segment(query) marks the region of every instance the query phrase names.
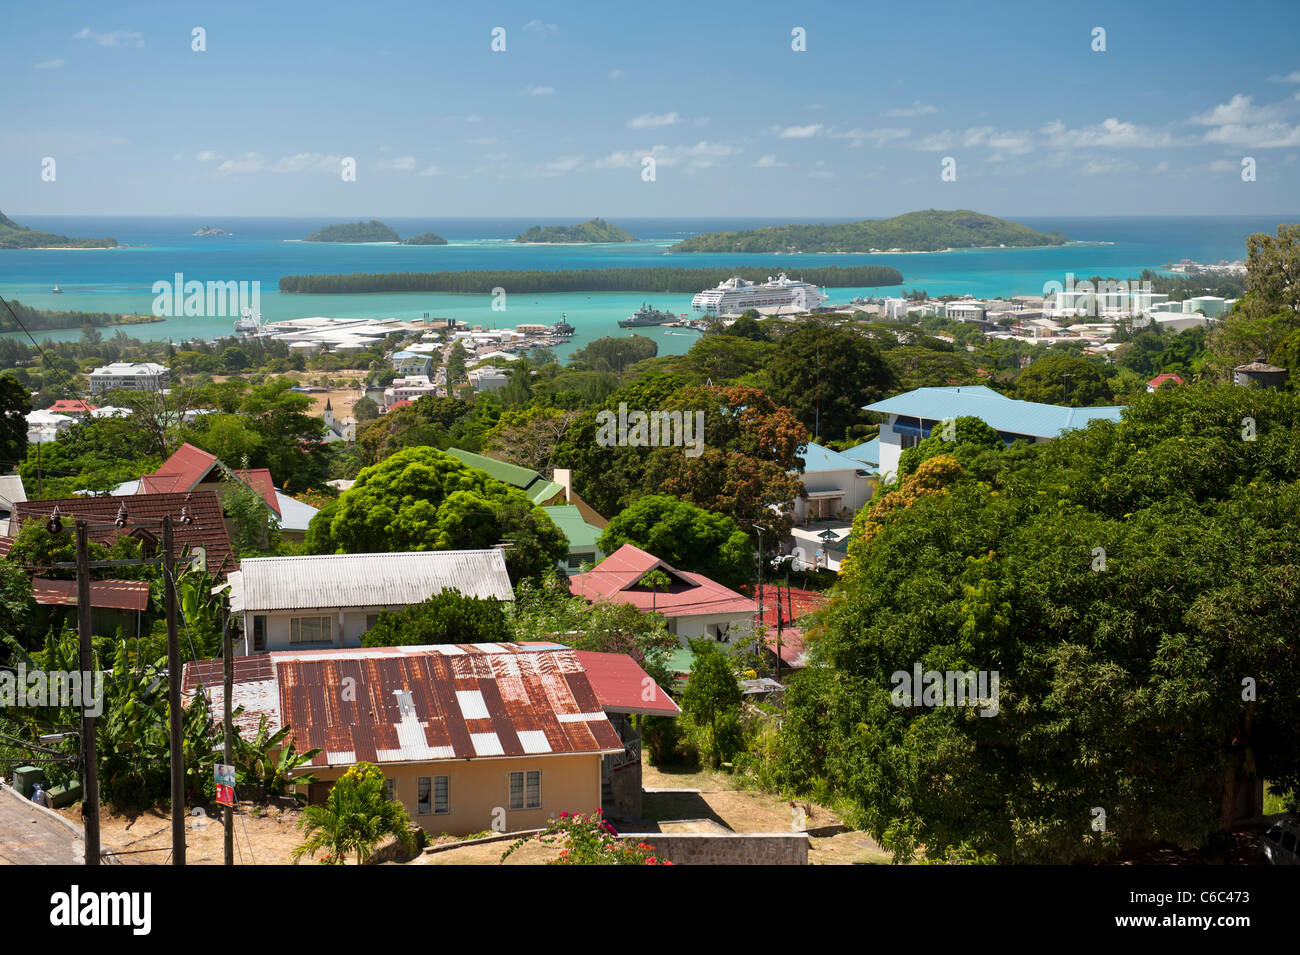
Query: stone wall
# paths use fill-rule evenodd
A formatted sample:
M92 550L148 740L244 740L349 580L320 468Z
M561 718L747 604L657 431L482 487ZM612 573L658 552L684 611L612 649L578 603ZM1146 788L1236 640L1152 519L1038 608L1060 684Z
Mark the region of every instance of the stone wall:
M621 833L620 838L626 841L641 842L654 846L658 857L680 865L808 865L809 838L806 833L751 833L731 834L709 833L657 833Z

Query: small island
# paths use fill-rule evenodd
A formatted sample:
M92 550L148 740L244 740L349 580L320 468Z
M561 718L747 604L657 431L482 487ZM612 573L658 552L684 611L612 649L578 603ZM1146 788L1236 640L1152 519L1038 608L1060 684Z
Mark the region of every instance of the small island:
M1064 245L1069 240L1058 232L1042 233L1017 223L968 210L926 210L904 214L889 219L833 224L771 226L752 230L708 233L696 236L671 246L669 252L846 253L893 252L930 252L964 248L1001 247L1036 247Z
M215 226L204 225L193 233L194 236L229 236L232 234Z
M401 241L397 232L385 224L375 219L368 222L350 223L326 226L313 232L302 241L310 242L367 243L397 243Z
M406 245L444 245L448 244L447 240L443 237L433 232L427 232L422 234L401 240L401 244Z
M20 225L0 212L0 249L65 249L116 248L118 244L115 238L71 238L65 235L48 233L35 230Z
M595 218L581 224L572 226L535 226L518 236L512 241L519 243L568 244L579 243L619 243L636 241L637 237L618 227L599 218Z

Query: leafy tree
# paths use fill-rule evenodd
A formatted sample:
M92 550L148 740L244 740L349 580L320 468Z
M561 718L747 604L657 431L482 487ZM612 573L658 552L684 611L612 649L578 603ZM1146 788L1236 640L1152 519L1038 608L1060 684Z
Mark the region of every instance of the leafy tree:
M353 409L353 416L358 423L373 421L379 416L379 409L378 404L368 396L364 396L355 402Z
M701 637L691 642L694 660L690 676L682 697L682 709L697 726L708 726L710 733L710 746L714 766L719 765L725 760L719 737L719 726L729 720L738 719L742 696L741 690L727 657L714 641Z
M506 542L506 564L513 580L542 574L567 552L567 541L545 513L519 491L430 447L407 448L358 474L355 485L321 510L311 521L305 542L309 553L361 553L400 550L484 549Z
M733 588L752 579L754 568L754 549L750 538L733 519L667 495L652 495L638 499L612 519L600 538L599 545L605 553L611 553L627 542L653 554L677 569L702 574Z
M572 353L570 362L581 362L584 366L597 371L605 371L621 374L626 368L644 359L654 357L658 352L658 345L653 339L634 333L627 337L603 337L590 342L587 346Z
M497 423L487 435L484 450L503 460L544 473L551 471L551 457L556 446L572 423L580 414L576 411L535 405L523 411L504 410Z
M1113 402L1113 394L1097 369L1087 360L1064 354L1051 354L1032 363L1016 378L1016 397L1022 400L1084 408Z
M884 360L897 380L899 390L908 391L924 387L940 387L972 383L976 378L973 365L968 359L949 350L941 350L919 345L908 345L889 349L883 353Z
M1286 383L1287 390L1295 390L1300 387L1300 330L1293 332L1276 347L1269 360L1273 364L1287 369L1289 373Z
M931 435L916 446L903 451L899 460L899 474L913 474L922 463L941 455L951 455L959 462L968 464L983 451L1002 449L1003 443L997 432L977 417L963 416L953 419L950 440L947 427L942 423L933 429Z
M837 437L845 435L851 426L866 419L862 407L882 399L896 390L897 384L894 373L884 361L875 344L852 329L811 321L781 339L777 355L767 369L772 383L770 393L775 402L790 409L811 435Z
M348 769L332 787L325 805L311 805L304 808L298 827L306 836L306 840L292 851L292 859L296 865L304 855L314 857L318 851L327 850L325 862L340 864L348 855L355 855L356 863L361 864L373 854L383 839L389 836L398 837L407 853L413 851L414 843L409 815L400 802L387 799L383 772L370 763L361 762Z
M25 385L11 373L0 376L0 467L6 473L22 461L28 450L26 416L31 410L30 395Z
M463 595L457 590L444 588L437 594L420 603L409 605L399 610L380 612L377 624L364 634L362 644L367 647L383 647L409 645L503 642L511 639L506 617L499 600L477 598Z
M723 334L748 339L752 341L766 342L770 340L766 332L759 323L760 313L753 309L748 309L737 320L724 330Z

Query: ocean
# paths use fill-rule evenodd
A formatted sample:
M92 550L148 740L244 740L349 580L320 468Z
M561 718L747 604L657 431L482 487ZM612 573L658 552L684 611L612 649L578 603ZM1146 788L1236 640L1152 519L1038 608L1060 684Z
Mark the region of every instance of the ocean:
M616 325L644 302L671 312L689 312L692 294L590 293L507 294L505 311L494 311L488 294L382 293L359 295L280 294L277 281L288 274L453 270L759 266L797 278L803 266L893 265L905 276L901 287L830 289L831 302L845 302L858 295L893 295L904 289L923 289L932 295L969 293L978 297L1041 294L1046 282L1103 275L1123 279L1185 259L1204 262L1245 259L1248 234L1269 231L1298 217L1018 217L1014 220L1041 231L1059 230L1074 242L1062 248L960 250L946 253L764 255L708 253L668 254L669 245L700 232L746 229L795 221L830 222L854 219L607 218L641 238L632 244L518 246L509 240L532 225L571 223L577 219L485 219L383 218L403 237L433 230L450 240L447 246L416 246L304 243L299 240L323 225L350 220L345 217L295 218L87 217L13 214L15 220L34 229L80 237L111 236L130 247L107 250L0 250L0 294L35 308L73 311L150 313L154 299L153 284L181 273L186 281L260 282L261 312L267 321L301 317L450 318L486 328L557 322L563 314L576 329L572 343L556 352L563 356L600 336L629 334ZM231 335L234 316L170 318L161 322L123 327L131 337L175 341ZM660 354L683 354L698 337L693 332L639 329L659 342ZM76 340L80 329L36 333L39 340ZM230 237L195 237L192 232L206 224L232 232ZM64 294L51 294L56 282Z

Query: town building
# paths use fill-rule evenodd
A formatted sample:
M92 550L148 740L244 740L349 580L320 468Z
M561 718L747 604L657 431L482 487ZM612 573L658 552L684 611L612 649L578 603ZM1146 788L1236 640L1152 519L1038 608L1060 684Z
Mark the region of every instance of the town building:
M1146 388L1147 392L1153 392L1159 389L1163 385L1170 383L1180 386L1185 384L1184 380L1176 374L1170 373L1162 373L1149 380L1146 384Z
M334 781L361 761L377 766L385 776L391 797L403 803L413 822L432 834L465 835L489 830L516 831L539 828L561 813L592 813L603 806L605 793L626 795L634 781L617 778L640 756L639 736L624 742L610 718L615 713L624 727L641 714L674 715L676 708L659 689L644 703L647 675L629 658L609 662L607 654L581 656L570 648L554 643L500 643L283 651L236 659L231 703L243 709L237 723L254 731L264 716L270 733L288 727L297 752L319 751L302 769L316 780L301 786L311 803L324 803ZM220 660L187 663L182 687L188 706L203 699L215 715L224 706Z
M1018 439L1034 443L1054 439L1067 430L1087 427L1092 420L1120 421L1122 408L1118 406L1075 408L1013 399L986 387L970 386L921 388L865 406L865 410L887 415L889 419L880 426L879 469L886 481L896 474L902 451L915 446L945 421L965 416L977 417L994 429L1007 445Z
M243 620L243 637L235 644L239 655L298 648L359 648L363 635L377 623L379 614L422 602L446 589L481 599L514 600L502 549L456 550L245 558L237 572L228 575L230 612Z
M703 636L726 644L752 624L757 607L754 601L702 575L677 570L658 558L630 544L624 544L586 573L573 576L569 580L571 591L593 602L602 600L631 604L642 610L658 613L666 618L669 632L678 637L684 647L693 639ZM647 573L658 570L670 580L668 589L662 590L642 584L641 580Z
M331 402L327 397L323 413L323 421L326 430L323 443L348 442L356 442L356 422L355 418L336 419Z
M395 379L383 392L383 407L388 410L398 402L403 401L413 402L424 395L437 395L437 386L427 376L417 375Z
M142 634L143 618L149 607L150 585L147 581L102 579L90 581L91 631L96 636L114 637L120 632L129 637L139 638ZM37 606L33 629L39 633L77 628L76 606L78 602L77 581L35 577L31 581L34 601Z
M114 390L129 390L158 392L163 390L167 383L168 369L162 365L150 362L115 362L92 370L89 375L90 395L97 395Z
M558 563L559 570L569 575L579 572L583 564L596 564L606 556L598 542L604 528L588 523L579 507L571 504L545 505L542 509L566 538L568 545L566 557Z
M1253 362L1234 367L1233 372L1233 385L1245 387L1280 389L1284 388L1288 375L1287 369L1267 363L1261 354Z

